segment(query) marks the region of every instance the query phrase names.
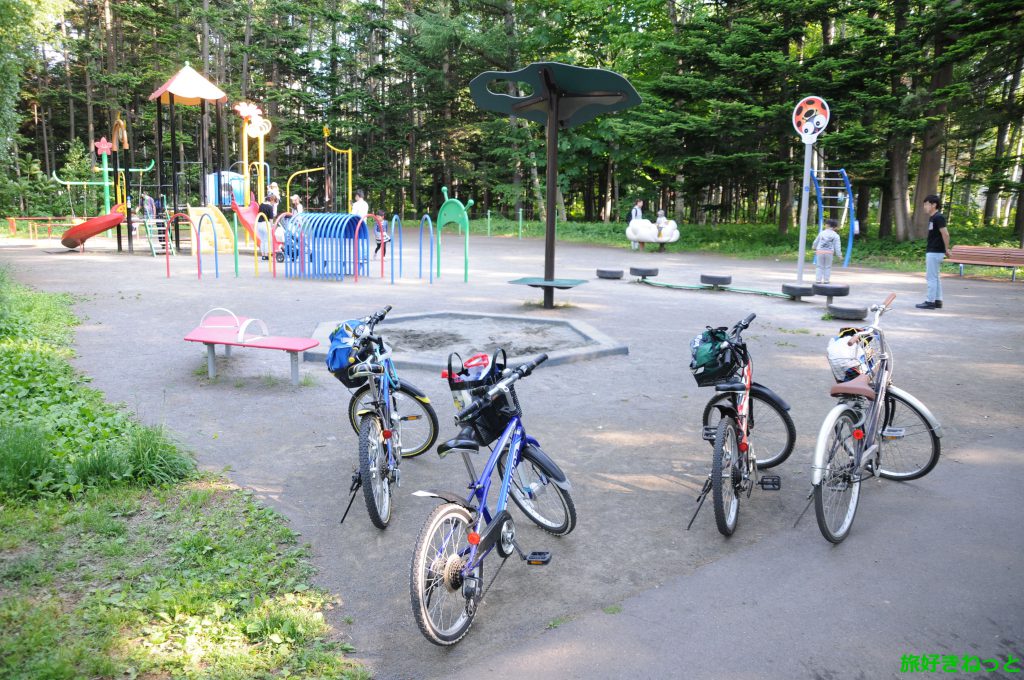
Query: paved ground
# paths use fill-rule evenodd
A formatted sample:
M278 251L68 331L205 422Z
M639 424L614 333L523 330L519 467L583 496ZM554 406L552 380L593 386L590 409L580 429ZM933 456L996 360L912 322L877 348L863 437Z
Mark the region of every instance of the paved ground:
M916 483L868 482L851 536L837 548L821 539L812 511L793 527L805 504L814 434L830 405L824 345L840 323L821 320L823 301L793 302L751 295L668 290L594 278L595 267L659 266L662 280L694 284L700 272L731 272L737 285L774 291L793 276L794 264L559 244L558 275L591 280L555 299L569 304L547 312L536 306L537 295L506 280L541 273L542 242L474 238L471 282L462 283L458 243L446 242L443 277L432 285L416 279L415 249L407 253L406 278L394 287L378 278L338 283L224 277L196 280L194 260L176 258L168 280L161 260L101 253L64 253L59 245L0 240L0 265L10 266L18 279L43 289L78 293L78 364L112 400L125 402L147 422L166 423L209 469L222 469L280 510L313 546L320 584L340 598L331 620L379 678L518 677L871 678L900 676L901 656L929 654L1024 658L1024 599L1021 586L1024 527L1020 498L1024 346L1024 284L946 277L946 309L933 313L913 309L925 290L924 276L856 269L836 271L834 278L851 284L856 301L871 302L897 292L896 310L884 319L896 356L896 382L929 405L944 425L943 457L935 471ZM219 364L220 379L207 381L203 348L180 340L214 305L266 320L273 334L309 335L318 321L366 314L386 304L399 313L449 310L538 315L583 321L630 346L630 355L540 369L519 387L528 428L569 474L580 518L574 534L555 540L519 521L524 548L553 550L552 564L534 569L509 561L487 597L467 638L453 649L435 648L418 633L409 604L408 572L414 540L433 503L407 494L419 488L461 489L467 481L460 461L428 454L407 462L392 526L382 533L371 526L358 499L349 520L340 528L357 439L343 418L348 394L318 363L301 366L311 385L291 387L283 354L246 350ZM741 507L739 528L730 540L719 535L709 506L686 532L696 494L710 466L710 447L699 436L700 412L710 393L696 387L688 370L688 340L707 324L728 325L753 310L759 316L747 335L759 379L791 402L798 433L797 451L782 467L783 490L757 493ZM453 409L438 372L410 370L401 373L432 396L447 434Z

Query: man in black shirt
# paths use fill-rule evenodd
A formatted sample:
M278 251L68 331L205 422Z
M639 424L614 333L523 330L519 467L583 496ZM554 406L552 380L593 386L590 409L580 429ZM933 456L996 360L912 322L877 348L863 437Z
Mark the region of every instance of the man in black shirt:
M926 301L915 305L921 309L941 309L943 305L940 274L940 265L944 258L950 255L949 235L946 225L946 218L939 212L941 205L941 199L935 194L924 197L923 205L925 212L929 215L929 219L926 252L926 266L927 294Z

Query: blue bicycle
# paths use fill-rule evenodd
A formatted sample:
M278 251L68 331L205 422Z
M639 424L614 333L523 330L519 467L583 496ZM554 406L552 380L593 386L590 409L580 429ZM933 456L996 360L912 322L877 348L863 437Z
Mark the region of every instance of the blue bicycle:
M399 464L402 458L416 456L428 450L436 441L438 433L437 415L425 394L409 383L400 380L391 357L391 349L374 329L391 309L390 305L365 319L343 322L331 336L332 343L327 362L335 376L353 391L348 410L351 423L359 435L359 468L353 475L350 491L352 495L341 521L345 520L359 487L363 489L366 506L372 523L380 529L388 528L392 512L392 484L400 484Z
M537 441L526 434L513 383L528 375L548 357L545 353L513 370L505 366L504 350L498 350L489 366L477 355L463 364L456 354L450 357L447 375L457 407L456 423L463 426L458 435L437 448L441 458L454 451L461 454L471 480L467 498L454 493L418 491L413 495L437 498L446 501L432 512L421 531L412 561L410 584L412 605L418 626L426 638L437 645L454 645L467 634L486 589L483 582L483 561L494 551L502 558L491 584L506 559L515 553L529 565L549 564L552 554L541 550L526 554L517 544L515 524L507 506L508 497L540 528L556 536L568 535L576 525L576 512L565 473L542 451ZM481 474L477 476L470 455L494 440L491 454ZM501 482L493 507L489 502L493 476L497 470Z

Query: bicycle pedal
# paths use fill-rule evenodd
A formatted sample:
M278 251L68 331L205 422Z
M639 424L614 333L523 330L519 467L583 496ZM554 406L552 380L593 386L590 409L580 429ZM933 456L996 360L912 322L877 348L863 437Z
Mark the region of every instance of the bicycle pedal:
M715 426L704 426L702 432L702 438L707 441L712 442L714 441L717 435L717 425Z
M552 554L548 551L533 551L526 556L526 561L528 565L535 566L543 566L548 564L551 560Z
M778 475L762 475L759 480L758 483L762 490L781 490L781 477Z
M881 433L881 438L886 441L899 440L904 438L906 433L906 428L898 427L891 427L891 426L883 429Z

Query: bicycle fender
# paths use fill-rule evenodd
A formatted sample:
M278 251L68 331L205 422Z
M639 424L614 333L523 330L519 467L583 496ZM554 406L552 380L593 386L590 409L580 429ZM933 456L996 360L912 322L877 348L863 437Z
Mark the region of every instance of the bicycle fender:
M568 491L571 490L571 484L564 473L560 468L540 447L537 441L528 435L525 439L524 446L529 448L532 456L535 458L538 465L549 478L559 487Z
M416 399L422 403L429 404L430 400L424 392L412 384L405 380L401 380L401 386L403 387L413 394Z
M467 504L465 499L451 492L443 492L427 490L417 490L410 495L426 498L434 498L459 505L474 513L476 509Z
M940 424L927 407L915 397L907 392L891 384L888 389L890 394L895 394L906 401L921 412L927 421L929 426L934 432L937 438L942 438L943 434L942 429Z
M789 411L791 407L789 404L780 397L772 390L757 382L753 382L751 388L752 393L757 394L766 400L774 402L785 411Z
M816 441L815 448L812 460L812 486L818 486L822 481L823 475L826 465L826 444L831 426L835 420L833 413L837 414L850 409L848 405L841 403L835 406L827 415L823 421L818 435Z

